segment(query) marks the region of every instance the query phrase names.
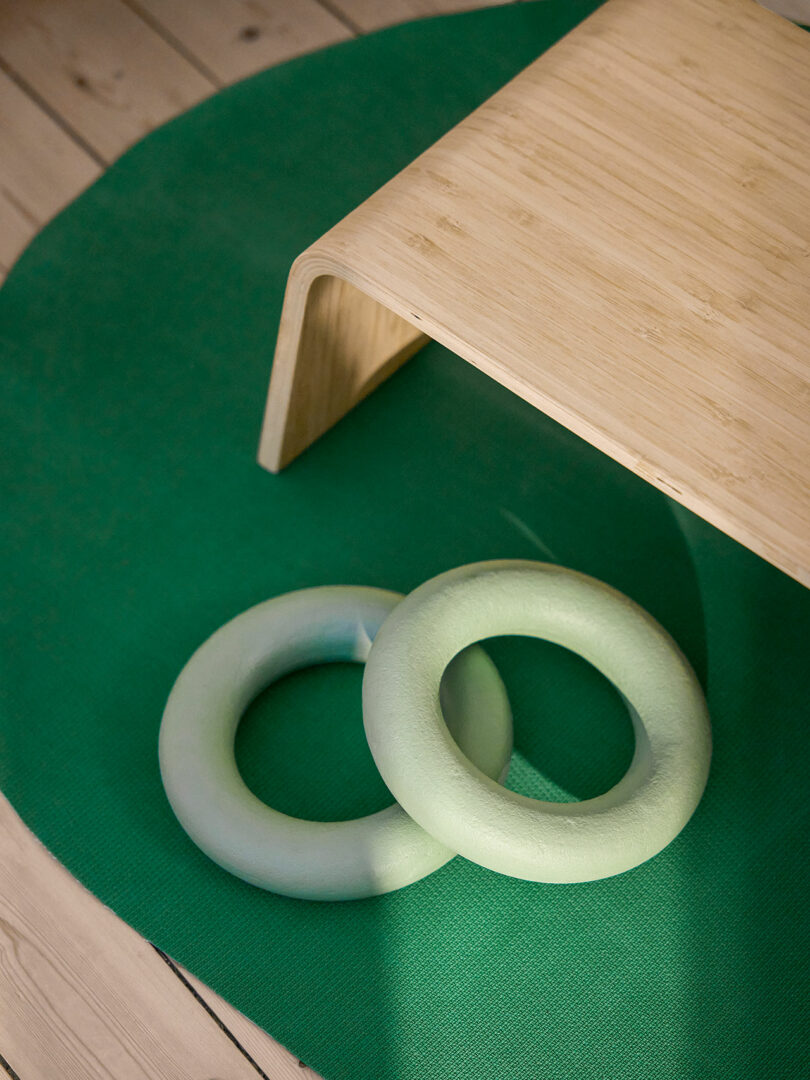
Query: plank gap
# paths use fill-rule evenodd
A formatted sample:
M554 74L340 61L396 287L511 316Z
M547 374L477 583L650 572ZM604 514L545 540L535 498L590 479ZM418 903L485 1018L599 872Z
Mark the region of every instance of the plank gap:
M339 21L356 36L362 35L363 31L360 25L343 12L339 6L330 0L317 0L318 4L331 15Z
M0 56L50 110L56 110L74 133L93 148L95 160L107 164L156 127L211 95L217 87L122 0L73 0L68 6L56 0L39 0L33 5L18 5L0 0Z
M210 1019L148 943L80 885L32 835L4 797L0 796L0 863L8 872L0 877L0 1048L22 1069L24 1080L51 1080L54 1076L87 1080L140 1080L151 1076L193 1080L214 1076L231 1080L257 1080L257 1070ZM267 1035L268 1052L287 1053Z
M213 1020L221 1030L247 1060L263 1080L271 1080L268 1074L263 1070L252 1056L207 1002L197 991L170 957L150 941L151 946L198 1003Z
M151 29L165 40L168 45L181 55L184 59L195 67L206 78L214 84L217 89L222 89L226 84L178 38L136 0L123 0L124 4Z
M21 1080L21 1078L1 1054L0 1055L0 1065L7 1073L11 1080Z
M361 34L371 32L412 20L443 15L456 14L494 6L502 6L519 0L319 0L332 14L354 28L356 33Z
M127 0L149 15L196 57L226 86L274 65L352 38L354 34L341 19L337 18L316 0L298 0L294 6L283 0L198 0L192 10L184 0Z
M4 58L0 55L0 70L44 113L82 150L99 166L106 169L107 163L104 159L81 135L72 125L43 98L25 78L12 68Z
M14 194L6 185L0 184L0 192L28 223L34 226L35 229L39 229L41 222L39 218L25 206L23 202L18 198Z

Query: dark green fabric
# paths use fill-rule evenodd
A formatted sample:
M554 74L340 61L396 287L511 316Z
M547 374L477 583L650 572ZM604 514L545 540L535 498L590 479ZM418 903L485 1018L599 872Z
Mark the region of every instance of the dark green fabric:
M257 468L254 457L286 272L298 252L584 16L594 4L551 1L402 26L274 69L218 95L139 144L37 239L0 292L4 603L0 784L30 827L94 893L329 1079L567 1080L795 1077L806 1075L807 949L808 592L436 345L428 347L280 477ZM160 714L173 680L192 650L225 620L266 597L321 583L359 583L407 591L434 574L468 561L503 557L552 559L607 580L651 611L681 643L707 688L717 745L709 787L692 823L663 854L632 872L590 885L544 886L507 879L459 859L406 891L369 901L329 905L278 898L219 870L185 838L164 800L155 755ZM374 810L387 801L362 738L358 669L347 666L296 674L265 693L251 709L238 739L239 759L255 791L288 813L339 818ZM593 795L618 779L632 752L630 726L613 689L575 656L536 642L502 640L491 644L514 703L518 752L509 783L528 793Z

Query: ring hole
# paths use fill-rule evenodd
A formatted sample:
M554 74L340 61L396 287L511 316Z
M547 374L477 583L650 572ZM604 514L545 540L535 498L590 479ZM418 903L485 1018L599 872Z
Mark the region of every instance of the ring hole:
M598 796L613 787L629 769L635 748L635 736L632 722L623 699L611 682L580 656L563 647L533 638L511 636L488 639L483 644L498 668L506 687L513 714L515 751L506 786L528 796L556 802L578 801Z
M290 816L319 821L342 821L370 814L391 805L393 800L377 770L367 744L362 723L361 691L363 664L337 662L315 666L283 676L258 695L245 712L236 734L235 751L237 765L247 786L261 801Z

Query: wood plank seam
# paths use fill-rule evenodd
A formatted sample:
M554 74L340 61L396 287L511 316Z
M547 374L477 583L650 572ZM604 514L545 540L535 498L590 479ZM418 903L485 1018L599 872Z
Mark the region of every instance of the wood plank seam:
M157 947L154 943L150 943L155 952L166 964L181 983L197 1002L210 1016L226 1036L243 1055L263 1080L272 1080L272 1078L265 1072L210 1005L195 989L167 954Z
M195 57L226 86L274 65L350 38L353 34L342 21L331 14L316 0L299 0L294 6L283 0L199 0L191 10L184 0L131 0L153 24L181 42L188 54Z
M24 1080L48 1080L57 1075L76 1080L144 1080L148 1075L187 1080L212 1074L244 1080L258 1072L248 1059L263 1055L273 1076L298 1076L298 1067L290 1054L215 995L211 995L236 1022L255 1048L246 1056L243 1037L236 1036L223 1021L216 1004L200 1012L199 994L208 997L203 987L194 996L172 968L163 962L153 947L81 886L26 828L7 801L0 796L0 859L7 872L0 876L0 1051L13 1071L22 1072Z
M363 34L363 30L347 15L342 11L339 5L332 2L332 0L317 0L317 3L326 11L344 24L355 36L359 36Z
M149 12L144 9L136 0L123 0L124 4L170 46L192 65L218 89L222 89L225 84L210 68Z
M12 1080L21 1080L20 1076L14 1071L10 1065L0 1053L0 1065Z
M0 184L0 191L5 197L27 222L37 229L41 227L42 221L29 210L16 196L7 185Z
M82 137L80 133L37 92L24 77L20 74L0 55L0 70L20 88L31 100L44 113L89 156L102 168L106 168L107 163L99 153Z
M49 221L67 203L101 174L102 166L35 102L22 86L4 70L0 70L0 262L4 268L9 268L45 222Z
M108 164L153 128L209 96L217 87L122 0L74 0L68 5L56 0L38 0L30 5L16 5L7 0L0 0L0 54L11 69L69 122L71 128Z

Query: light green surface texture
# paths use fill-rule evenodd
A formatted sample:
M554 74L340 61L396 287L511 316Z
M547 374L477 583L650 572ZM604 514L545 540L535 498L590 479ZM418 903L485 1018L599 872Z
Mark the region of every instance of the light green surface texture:
M331 1080L744 1080L803 1077L810 1073L807 1042L810 610L806 591L441 348L431 344L279 477L255 466L255 451L286 274L295 255L573 25L589 6L545 0L396 28L269 71L211 99L132 150L33 244L0 291L0 414L3 429L0 784L31 828L96 895ZM553 886L509 879L460 859L396 894L345 904L298 902L250 886L215 866L180 830L162 790L156 750L161 713L176 676L197 645L232 616L271 596L321 584L362 584L404 592L451 567L495 557L556 561L610 583L648 610L683 648L706 689L715 742L710 784L691 822L662 854L631 872L595 883ZM332 665L283 678L250 708L237 738L237 761L252 791L284 813L325 820L362 816L390 804L362 734L359 667ZM508 784L528 795L593 797L620 779L632 756L632 728L620 698L590 666L562 648L501 638L488 646L510 694L518 749Z
M692 815L706 786L711 750L709 723L703 692L687 660L663 628L624 595L577 571L527 560L491 560L449 570L418 587L386 618L372 646L363 680L363 720L369 746L380 773L397 800L422 827L453 850L487 868L529 881L564 883L591 881L630 870L658 853L679 834ZM507 634L535 637L570 649L607 677L625 699L635 730L635 752L627 772L615 786L595 798L572 802L539 801L504 789L462 754L447 730L437 697L445 666L471 643Z
M221 866L246 881L284 895L313 900L335 901L362 899L407 886L444 865L455 853L424 832L396 803L370 815L343 822L309 821L283 814L258 799L245 785L234 758L234 739L242 713L262 690L285 674L320 663L365 662L380 626L402 599L401 594L366 587L326 586L298 591L268 600L231 619L196 650L177 678L164 711L158 742L162 783L176 815L196 844ZM435 688L449 729L464 754L493 781L504 779L512 750L512 721L506 690L490 658L480 646L459 651Z

